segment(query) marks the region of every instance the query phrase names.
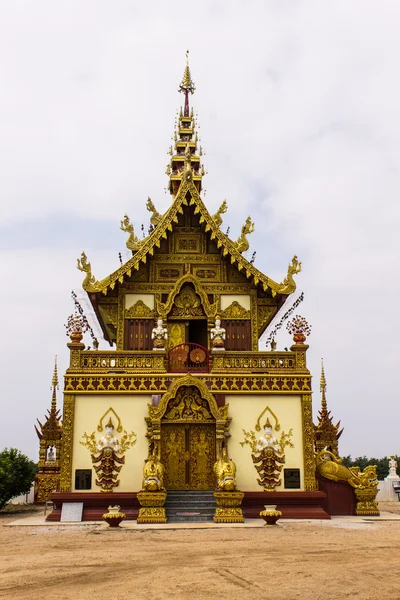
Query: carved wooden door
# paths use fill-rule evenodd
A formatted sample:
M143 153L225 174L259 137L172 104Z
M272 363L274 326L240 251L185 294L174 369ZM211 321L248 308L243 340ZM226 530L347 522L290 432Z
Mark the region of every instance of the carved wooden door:
M215 440L216 430L214 424L167 423L161 426L161 460L165 469L164 481L166 489L189 490L210 490L215 488L215 476L213 472L213 468L216 458Z

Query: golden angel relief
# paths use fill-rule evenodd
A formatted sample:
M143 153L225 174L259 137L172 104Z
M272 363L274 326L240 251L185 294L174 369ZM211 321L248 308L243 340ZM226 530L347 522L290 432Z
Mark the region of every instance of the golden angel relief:
M96 485L100 487L102 492L112 492L114 487L119 485L118 475L120 472L125 461L125 452L136 443L137 436L133 431L129 433L124 429L120 440L116 437L115 432L114 423L110 417L104 428L104 434L100 439L96 440L95 432L89 435L85 432L83 435L83 439L80 443L88 449L91 453L92 463L97 475ZM112 410L115 415L116 413Z
M287 434L283 430L278 440L273 434L273 427L268 417L263 427L263 433L258 439L254 431L247 431L243 430L244 436L244 441L240 442L243 448L246 444L250 446L252 452L251 456L255 467L259 476L257 479L258 484L266 491L273 491L281 484L281 480L280 476L285 459L285 448L288 446L292 448L295 446L291 441L293 431L291 428ZM280 430L280 426L276 418L275 431ZM265 413L267 409L262 412Z

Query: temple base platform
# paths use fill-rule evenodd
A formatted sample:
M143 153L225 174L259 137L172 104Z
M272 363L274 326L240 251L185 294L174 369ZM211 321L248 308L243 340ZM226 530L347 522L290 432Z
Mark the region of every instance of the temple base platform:
M282 512L282 519L330 519L330 516L323 507L326 502L326 494L321 491L310 492L302 491L295 491L291 492L285 491L271 492L258 491L254 492L244 492L244 497L242 503L243 518L260 518L259 514L266 504L276 504L278 510ZM88 492L55 492L50 496L55 508L48 516L46 520L56 522L61 520L62 504L72 502L83 502L83 510L82 521L100 521L110 505L119 505L121 512L126 513L126 520L136 520L139 513L140 505L135 492L114 492L110 493Z
M303 519L330 519L330 515L324 510L323 505L326 500L326 494L321 491L295 491L291 492L287 491L266 492L262 491L258 492L244 492L244 497L242 503L242 510L245 518L259 518L260 512L264 510L264 505L277 504L277 510L282 512L282 519L288 518Z
M124 492L98 493L100 492L56 492L51 495L54 506L54 510L47 516L46 521L60 521L62 508L63 503L83 503L83 510L82 521L101 521L103 514L107 512L109 506L119 505L121 512L126 514L126 519L131 520L136 520L139 513L140 506L136 493Z

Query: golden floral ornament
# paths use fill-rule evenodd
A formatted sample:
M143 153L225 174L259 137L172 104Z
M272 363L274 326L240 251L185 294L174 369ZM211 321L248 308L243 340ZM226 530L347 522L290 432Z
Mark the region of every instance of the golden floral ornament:
M293 339L295 343L303 344L311 332L311 326L304 317L299 315L295 315L292 320L287 323L287 331L293 335Z

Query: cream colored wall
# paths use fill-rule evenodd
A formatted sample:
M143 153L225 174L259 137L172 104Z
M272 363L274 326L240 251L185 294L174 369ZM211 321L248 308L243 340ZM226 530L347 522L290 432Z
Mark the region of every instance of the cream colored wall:
M154 294L125 294L125 308L126 310L135 304L140 300L149 308L153 310L155 305L154 298Z
M225 295L221 294L220 299L220 307L222 312L235 301L239 303L245 310L250 310L250 295Z
M114 491L129 492L140 491L142 482L142 471L145 460L148 454L148 441L145 435L147 431L145 418L148 414L148 405L151 401L151 395L132 396L118 395L76 395L73 440L72 491L75 491L75 469L92 469L92 464L89 450L80 444L84 432L91 434L94 430L97 441L105 432L97 432L97 425L105 412L112 407L120 418L122 426L128 433L133 430L137 435L137 443L125 452L125 463L122 467L119 478L120 484ZM100 488L95 483L96 475L93 468L92 483L92 492L99 492ZM114 416L110 414L114 424L117 425ZM115 431L115 435L120 439L121 435Z
M258 418L267 405L272 410L278 419L281 428L279 432L273 431L273 435L279 439L283 430L286 434L292 427L293 431L292 441L295 447L291 448L287 446L285 450L286 460L282 470L282 484L276 489L280 491L284 490L283 479L283 468L300 468L301 489L304 489L303 442L302 431L301 396L264 395L226 395L225 399L229 407L228 413L232 418L230 429L231 436L228 441L228 454L237 465L237 487L243 491L261 491L262 487L257 482L258 474L251 458L251 449L249 445L241 446L240 442L244 440L243 429L255 431L257 438L261 437L262 431L258 432L254 429ZM263 417L259 424L263 425L268 417L274 426L275 422L268 411Z

